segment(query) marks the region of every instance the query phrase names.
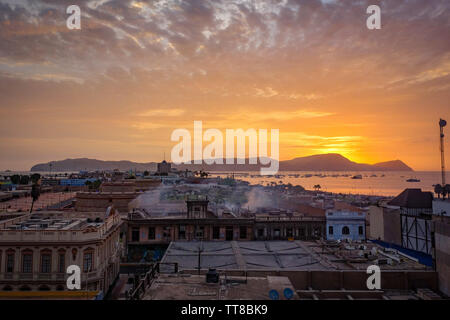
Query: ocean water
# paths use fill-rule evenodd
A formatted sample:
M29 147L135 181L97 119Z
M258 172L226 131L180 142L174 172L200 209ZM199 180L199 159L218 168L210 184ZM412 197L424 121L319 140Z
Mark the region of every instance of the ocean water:
M433 185L441 183L441 172L433 171L393 172L380 171L366 172L322 171L308 172L304 171L286 172L281 172L274 176L262 176L257 171L253 172L234 172L234 178L250 182L252 184L257 184L266 185L272 183L290 183L293 185L300 185L309 190L313 190L315 185L320 185L322 191L337 193L390 196L395 196L402 192L405 188L419 188L425 191L434 191ZM216 172L211 172L210 177L220 176L225 177L230 175L230 173ZM30 174L30 172L25 171L21 172L0 172L0 175L23 174ZM419 179L421 182L405 182L411 178ZM351 179L351 177L358 174L362 176L362 179ZM450 172L446 172L447 183L450 183ZM48 174L48 172L41 172L41 174Z
M395 196L402 192L405 188L419 188L425 191L434 191L433 185L441 183L441 173L428 171L426 172L382 172L378 171L370 172L305 172L281 172L277 175L272 177L268 176L260 176L258 172L235 173L234 178L250 182L252 184L259 184L266 185L273 182L278 183L290 183L293 185L300 185L309 190L313 190L315 185L320 185L322 191L337 193L389 196ZM219 176L223 177L228 175L221 173L212 173L212 176ZM407 182L406 180L411 178L418 179L421 182ZM351 179L351 177L358 174L362 176L362 179ZM446 172L447 182L450 183L450 173Z

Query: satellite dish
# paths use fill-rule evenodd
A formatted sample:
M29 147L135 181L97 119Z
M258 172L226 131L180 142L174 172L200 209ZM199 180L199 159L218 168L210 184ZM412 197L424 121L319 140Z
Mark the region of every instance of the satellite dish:
M275 300L279 300L279 293L275 290L274 289L269 291L269 295L270 299Z
M447 124L446 120L442 119L440 119L439 123L440 127L445 127Z
M285 288L283 292L284 295L286 299L290 300L293 296L294 295L293 290L289 288Z

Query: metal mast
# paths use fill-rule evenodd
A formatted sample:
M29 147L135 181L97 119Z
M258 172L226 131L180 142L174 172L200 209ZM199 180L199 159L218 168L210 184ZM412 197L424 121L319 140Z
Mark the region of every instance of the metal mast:
M443 129L446 125L447 124L446 120L442 119L441 118L439 122L440 130L440 143L441 161L441 165L442 183L442 187L445 187L446 184L445 179L445 168L444 149L444 133Z

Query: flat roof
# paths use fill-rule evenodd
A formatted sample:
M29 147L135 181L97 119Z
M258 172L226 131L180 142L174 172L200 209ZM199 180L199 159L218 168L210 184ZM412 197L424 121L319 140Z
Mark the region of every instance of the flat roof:
M325 242L301 241L224 241L220 242L208 241L188 242L176 241L169 244L161 263L178 263L179 270L198 270L199 252L200 250L200 269L214 268L218 270L287 270L291 271L324 270L366 270L369 265L378 264L382 270L427 270L427 267L410 258L392 251L388 251L374 243L369 242L357 243L337 243L333 244ZM372 247L376 247L376 255L372 254Z
M286 277L271 276L261 277L233 277L220 275L219 283L207 283L205 275L196 275L182 274L172 275L160 274L155 280L148 291L144 295L143 300L270 300L269 292L272 290L277 290L280 300L287 300L283 294L283 289L290 288L293 294L293 300L299 299L290 280Z

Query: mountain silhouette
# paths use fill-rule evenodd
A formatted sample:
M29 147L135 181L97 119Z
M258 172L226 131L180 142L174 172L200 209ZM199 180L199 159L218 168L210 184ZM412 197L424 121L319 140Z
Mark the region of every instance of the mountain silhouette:
M401 160L390 161L371 164L356 163L339 154L332 153L330 154L322 154L296 158L284 161L280 161L279 168L280 171L414 171ZM125 171L132 170L145 171L143 170L155 171L157 167L156 162L140 163L125 160L119 161L106 161L94 159L82 158L76 159L67 159L34 165L30 171L51 171L56 172L77 171L118 170ZM260 164L249 164L247 159L245 159L245 164L238 164L226 165L223 158L223 164L217 164L207 165L206 163L200 164L189 164L173 165L174 168L181 170L190 169L188 170L223 171L258 171L262 165Z

